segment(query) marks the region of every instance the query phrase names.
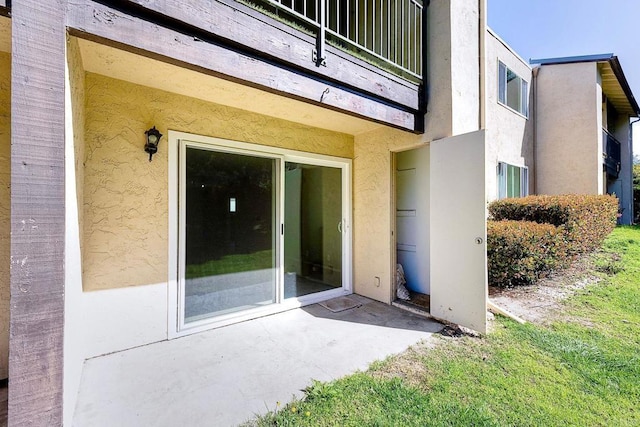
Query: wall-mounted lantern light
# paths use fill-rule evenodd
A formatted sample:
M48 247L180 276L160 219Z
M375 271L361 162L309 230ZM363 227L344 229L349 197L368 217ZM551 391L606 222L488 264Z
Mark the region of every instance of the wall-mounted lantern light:
M158 145L162 136L162 134L157 130L155 126L145 132L146 138L145 148L144 146L145 152L149 153L149 160L151 163L153 154L157 154L156 153L158 149Z

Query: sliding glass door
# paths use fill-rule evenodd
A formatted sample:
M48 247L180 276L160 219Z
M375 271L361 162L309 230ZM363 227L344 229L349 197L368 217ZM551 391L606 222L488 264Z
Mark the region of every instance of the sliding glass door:
M285 171L285 216L284 261L285 277L284 298L291 298L342 287L343 232L342 227L342 170L339 168L290 162L286 162Z
M176 241L178 331L236 318L251 313L273 312L318 301L350 292L349 229L349 161L219 140L228 144L216 144L176 139L178 211Z
M205 318L273 303L276 299L276 208L277 168L275 159L216 151L186 146L185 150L184 209L184 232L185 248L184 271L184 316L187 323Z

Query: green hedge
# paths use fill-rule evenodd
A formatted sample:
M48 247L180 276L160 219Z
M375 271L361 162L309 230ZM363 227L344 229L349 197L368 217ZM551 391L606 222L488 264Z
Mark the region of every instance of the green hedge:
M618 201L616 197L607 195L561 195L559 196L530 196L523 198L504 199L489 204L489 212L492 219L498 221L503 220L530 221L542 224L551 224L562 228L567 242L567 252L571 255L589 252L600 246L608 234L612 231L616 224L618 211Z
M560 228L550 224L543 224L527 221L504 221L488 221L487 244L488 266L488 277L490 285L502 287L525 285L532 284L552 271L565 266L568 261L564 239L564 233Z
M494 202L489 205L491 219L488 223L487 242L489 284L502 287L534 284L536 280L554 270L566 267L575 255L591 251L600 246L606 237L614 228L617 220L618 200L612 196L562 195L564 196L534 196L506 199Z

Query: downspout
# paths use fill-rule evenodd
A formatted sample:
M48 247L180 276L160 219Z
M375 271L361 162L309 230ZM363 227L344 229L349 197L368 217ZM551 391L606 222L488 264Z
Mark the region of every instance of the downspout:
M537 96L538 86L537 79L540 68L539 66L532 69L532 87L533 97L532 110L531 114L533 122L533 126L532 151L533 151L532 160L534 169L534 173L532 175L533 183L532 181L533 194L538 194L537 189L537 176L538 172L537 167L537 129L538 125L537 112L537 102L538 98Z

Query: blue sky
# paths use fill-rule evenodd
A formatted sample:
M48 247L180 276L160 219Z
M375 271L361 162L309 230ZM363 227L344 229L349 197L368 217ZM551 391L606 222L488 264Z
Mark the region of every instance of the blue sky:
M617 55L636 100L640 103L640 0L488 0L488 25L524 59L558 57L605 53L612 53ZM640 156L640 123L634 125L634 152Z

